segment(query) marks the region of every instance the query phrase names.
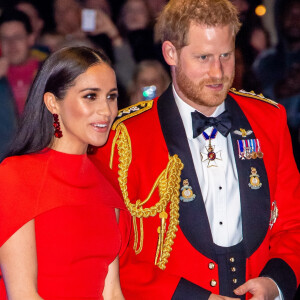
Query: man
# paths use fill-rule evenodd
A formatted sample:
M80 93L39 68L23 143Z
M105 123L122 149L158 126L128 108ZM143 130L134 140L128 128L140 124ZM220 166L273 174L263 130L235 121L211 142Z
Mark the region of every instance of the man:
M22 113L29 90L30 87L39 66L40 62L39 60L31 56L31 48L34 43L34 39L29 19L25 13L14 9L9 10L4 10L0 18L0 41L2 53L2 57L0 59L3 66L6 63L7 68L1 70L1 75L7 78L7 80L11 88L16 104L17 111L20 115Z
M158 19L157 29L162 41L162 49L165 60L171 66L172 84L162 96L152 101L143 102L122 111L113 126L115 130L106 149L99 149L94 159L96 163L107 160L112 142L111 166L117 173L125 203L133 217L131 240L125 253L120 259L120 272L122 288L126 299L250 299L252 294L252 299L292 299L300 278L299 236L300 230L299 177L293 157L284 108L271 100L251 93L229 90L234 76L234 41L240 25L235 8L228 0L171 0Z
M31 49L31 56L36 58L41 61L45 60L50 53L50 49L42 43L41 38L45 23L39 12L38 8L33 4L31 0L18 0L16 4L15 3L15 8L23 12L29 17L32 30L32 34L34 37L34 44L32 48Z
M15 6L16 8L17 9L23 12L29 17L34 37L35 44L36 43L37 43L40 37L44 27L44 23L45 23L43 19L40 15L39 11L35 5L29 0L18 0Z

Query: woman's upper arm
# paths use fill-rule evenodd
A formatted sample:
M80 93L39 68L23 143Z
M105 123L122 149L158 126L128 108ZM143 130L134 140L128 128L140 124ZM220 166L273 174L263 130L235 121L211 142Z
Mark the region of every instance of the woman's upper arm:
M120 299L120 300L124 299L121 289L119 277L119 260L117 256L114 261L109 265L108 272L106 277L105 282L103 293L103 296L104 300L105 300L116 299L114 300ZM117 222L119 221L119 209L115 209L115 211Z
M0 248L0 264L9 300L28 299L28 300L41 299L37 293L37 262L34 219L24 225L13 234Z

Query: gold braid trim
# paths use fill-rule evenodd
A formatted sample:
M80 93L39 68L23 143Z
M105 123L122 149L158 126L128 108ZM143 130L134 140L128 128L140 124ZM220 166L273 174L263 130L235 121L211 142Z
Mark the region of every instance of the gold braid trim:
M248 92L244 90L239 90L238 92L235 88L231 88L230 91L231 92L233 93L241 96L253 98L270 104L278 108L279 108L278 103L268 98L264 97L262 93L258 95L253 91L249 92Z
M119 178L118 178L120 187L122 192L125 204L133 218L134 238L134 249L136 254L138 254L142 251L144 235L143 228L143 218L153 217L158 214L161 219L161 226L159 226L158 231L159 236L155 260L155 264L163 271L166 267L178 228L177 227L179 223L179 195L181 170L183 169L183 164L177 155L169 156L169 161L165 170L163 170L156 180L148 196L144 201L138 200L134 203L131 202L128 196L127 186L128 170L132 160L131 141L126 126L121 122L117 128L117 130L112 147L111 164L112 167L112 162L115 144L117 145L119 158ZM142 208L149 200L158 186L160 199L154 206L147 208ZM170 202L170 220L168 228L166 229L166 220L168 216L166 209ZM138 246L138 233L137 218L140 219L140 230L139 249ZM165 231L166 233L166 238L164 238Z

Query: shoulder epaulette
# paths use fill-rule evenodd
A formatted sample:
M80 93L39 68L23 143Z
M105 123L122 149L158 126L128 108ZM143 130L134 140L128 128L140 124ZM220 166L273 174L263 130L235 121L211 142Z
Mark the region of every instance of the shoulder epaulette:
M123 109L119 110L117 117L114 122L112 126L112 129L115 130L120 123L130 118L140 114L152 108L153 104L153 100L148 100L150 101L142 101L130 106Z
M263 94L256 94L254 91L248 92L244 90L239 90L238 92L235 88L231 88L230 91L231 92L238 95L252 98L268 103L278 108L279 108L278 103L274 101L263 96Z

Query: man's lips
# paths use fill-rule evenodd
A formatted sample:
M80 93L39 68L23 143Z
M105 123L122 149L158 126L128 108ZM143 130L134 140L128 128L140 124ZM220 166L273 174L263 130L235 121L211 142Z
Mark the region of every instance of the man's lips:
M220 84L206 84L205 86L208 88L215 90L222 90L223 88L223 83L218 83Z

